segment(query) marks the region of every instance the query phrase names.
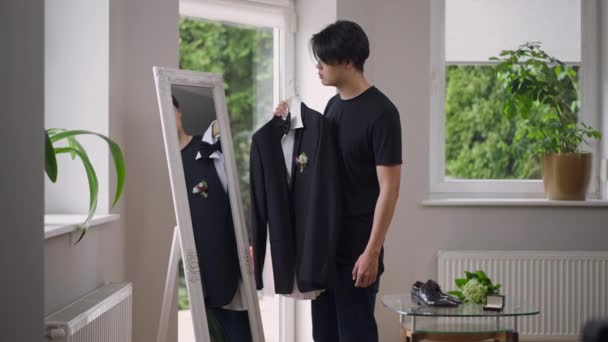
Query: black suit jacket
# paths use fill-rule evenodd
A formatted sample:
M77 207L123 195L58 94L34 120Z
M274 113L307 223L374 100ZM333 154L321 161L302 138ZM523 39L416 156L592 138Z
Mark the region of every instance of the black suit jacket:
M241 276L235 235L229 199L218 176L213 159L207 158L195 159L201 139L201 136L194 136L191 141L182 151L182 158L194 235L205 302L206 306L213 307L219 307L230 303L237 289L239 280ZM203 180L208 184L208 197L192 193L192 189Z
M338 156L328 120L317 112L302 104L301 111L304 128L296 129L292 167L291 185L288 185L288 177L281 144L282 130L280 126L282 119L276 116L253 135L250 159L250 174L252 217L252 242L254 253L254 267L257 289L263 288L262 276L268 228L276 294L290 294L293 289L294 273L297 277L299 290L305 292L329 288L334 284L336 244L341 221L340 189ZM304 152L308 158L308 163L301 173L294 159Z

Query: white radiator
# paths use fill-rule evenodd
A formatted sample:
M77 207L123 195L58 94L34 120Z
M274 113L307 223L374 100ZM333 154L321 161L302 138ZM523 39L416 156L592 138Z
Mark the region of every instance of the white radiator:
M521 339L537 341L575 341L580 339L581 329L585 321L591 318L608 318L608 252L563 252L541 251L439 251L438 256L438 282L444 291L455 290L454 278L464 278L464 271L484 270L494 283L502 284L501 294L506 295L507 303L511 302L538 308L542 314L525 318L520 318L518 328Z
M93 291L82 298L49 316L45 320L47 340L57 342L130 342L132 338L132 285L128 283L110 283Z

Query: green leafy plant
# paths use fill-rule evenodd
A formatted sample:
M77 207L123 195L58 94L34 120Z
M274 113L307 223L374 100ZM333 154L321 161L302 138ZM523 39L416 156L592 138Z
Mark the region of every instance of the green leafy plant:
M500 290L503 285L498 284L494 285L491 280L483 271L479 270L474 272L465 271L465 278L459 278L455 279L455 283L458 289L447 293L457 297L461 300L466 303L485 304L486 296L492 294L500 294Z
M541 179L540 163L535 159L527 158L518 152L513 140L519 120L515 118L507 118L501 111L504 95L500 90L501 85L496 78L496 65L450 65L446 67L445 120L445 177L460 179Z
M80 227L81 233L76 243L80 242L86 233L90 225L97 208L98 201L99 185L97 175L85 149L77 140L75 136L82 135L93 135L99 137L107 142L110 151L113 158L116 171L117 179L116 189L112 207L116 205L121 196L123 190L125 179L125 165L123 155L119 145L104 135L84 130L69 130L53 128L45 130L45 172L50 180L55 183L58 175L58 171L56 155L63 154L70 154L73 161L77 157L82 161L88 181L89 187L89 209L87 217ZM66 140L67 146L56 146L55 144L63 140Z
M537 42L529 42L514 50L504 50L500 53L500 57L493 57L489 59L499 62L496 69L498 79L505 97L502 108L503 113L511 118L517 115L521 120L518 125L514 140L517 144L519 152L527 156L538 156L550 153L577 153L582 142L588 143L587 139L600 139L600 133L579 120L578 115L580 104L579 89L576 81L577 77L577 68L567 64L549 55L541 49L541 44Z

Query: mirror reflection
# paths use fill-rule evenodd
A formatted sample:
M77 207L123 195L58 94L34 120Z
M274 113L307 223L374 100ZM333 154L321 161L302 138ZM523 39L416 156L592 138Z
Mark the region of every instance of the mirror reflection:
M252 340L251 332L241 276L237 246L228 190L228 178L226 172L224 155L221 144L221 132L217 118L212 88L177 85L173 85L171 89L183 169L196 248L209 330L212 341L233 341L246 342Z

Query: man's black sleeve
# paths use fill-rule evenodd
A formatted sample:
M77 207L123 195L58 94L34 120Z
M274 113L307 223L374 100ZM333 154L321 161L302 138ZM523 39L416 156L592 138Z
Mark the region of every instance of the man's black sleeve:
M375 163L377 165L396 165L402 163L402 148L401 125L399 114L395 107L386 111L373 123L371 133L372 131L372 141Z

